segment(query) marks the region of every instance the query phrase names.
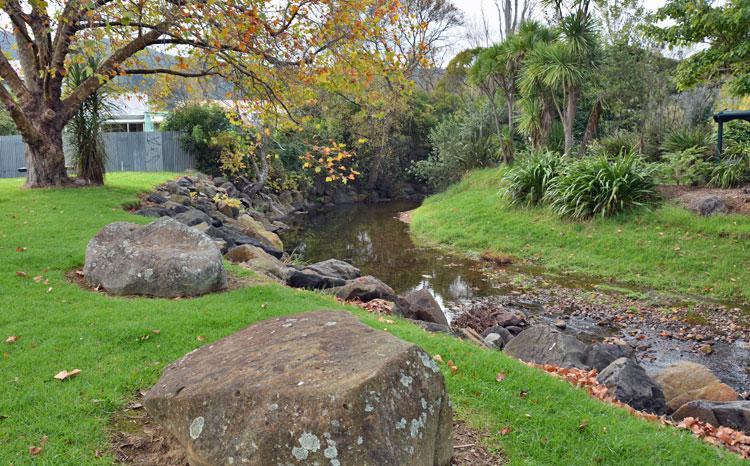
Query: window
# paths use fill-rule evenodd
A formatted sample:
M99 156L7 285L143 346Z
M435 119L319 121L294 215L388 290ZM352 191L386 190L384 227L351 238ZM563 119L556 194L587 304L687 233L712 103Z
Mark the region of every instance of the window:
M127 132L128 130L128 125L125 123L110 123L104 125L102 129L106 132Z
M128 126L128 132L143 132L144 130L144 124L142 123L129 123Z

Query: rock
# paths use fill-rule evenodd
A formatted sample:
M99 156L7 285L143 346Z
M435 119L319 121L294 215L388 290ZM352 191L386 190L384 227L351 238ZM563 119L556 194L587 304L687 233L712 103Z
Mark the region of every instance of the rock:
M507 326L504 328L510 332L512 336L516 336L521 333L524 329L520 328L522 327L514 326Z
M187 206L191 204L191 200L187 193L183 195L181 194L175 194L171 195L170 200L170 202ZM187 191L185 188L179 188L179 189Z
M504 348L505 353L520 360L540 364L550 364L564 367L589 368L585 361L587 350L586 346L574 337L562 333L558 330L548 325L540 324L528 328L512 339Z
M725 402L717 402L705 400L695 400L686 403L674 412L672 416L673 420L680 421L687 417L691 417L699 419L716 427L721 426L729 427L750 434L750 401L746 400Z
M247 244L233 247L226 253L224 257L231 262L236 263L246 262L259 257L269 255L260 248Z
M220 227L210 227L206 230L206 234L214 238L226 241L229 248L239 245L248 244L261 248L268 253L273 256L280 259L283 255L283 251L279 250L261 242L257 239L251 238L225 225Z
M509 342L514 336L504 327L500 326L494 326L485 330L481 335L486 338L490 334L494 333L502 337L502 342L503 346Z
M345 285L346 281L340 278L324 276L307 269L303 270L290 269L287 276L286 281L286 285L296 288L319 289L326 289L338 287Z
M221 187L224 184L228 182L228 181L225 177L221 177L219 176L213 178L214 185L217 187Z
M435 323L444 326L448 326L448 322L441 307L427 289L423 289L412 291L400 297L396 302L395 312L398 314L407 318Z
M176 182L178 186L183 187L189 187L193 186L193 181L188 177L183 176Z
M217 210L228 217L235 219L239 216L239 207L229 204L222 200L216 201L216 206Z
M495 324L505 327L513 326L520 327L524 326L526 323L526 317L525 313L519 310L513 309L503 309L505 310L498 311L491 316L495 319Z
M561 319L559 319L554 322L555 327L559 328L560 329L566 329L567 325L565 321Z
M150 202L158 204L162 204L168 201L169 200L167 197L168 193L156 192L155 192L147 196L146 200Z
M673 412L687 402L700 399L712 401L734 401L738 399L736 392L730 387L722 383L706 366L688 361L682 361L666 368L655 374L653 378L662 388L666 399L668 412Z
M252 238L254 238L278 250L283 250L283 244L279 236L272 232L267 230L262 224L249 215L243 214L237 218L237 223L240 225L242 233Z
M232 248L225 256L226 259L236 263L241 263L244 267L271 278L286 281L289 275L288 268L284 263L267 253L263 249L246 244Z
M699 351L704 354L707 355L709 355L713 353L713 348L711 344L704 344L699 347Z
M493 346L500 350L502 349L505 343L501 335L495 333L491 333L484 337L484 341L488 344Z
M698 200L690 204L690 209L703 216L709 216L727 212L727 206L722 200L715 196L711 196L706 198Z
M648 376L643 368L631 359L623 357L614 361L603 370L597 378L598 382L606 386L611 394L618 400L638 410L660 415L666 413L666 405L664 395L660 387Z
M391 301L395 301L396 295L392 288L376 278L372 276L365 276L349 281L337 291L336 295L339 299L348 300L359 300L363 302L367 302L374 299L383 299Z
M586 364L600 372L617 359L627 357L626 353L620 345L598 343L589 347L586 358Z
M169 217L163 217L148 225L142 226L130 223L118 222L106 226L88 243L83 276L93 286L100 286L110 293L118 295L141 295L164 297L194 296L225 289L227 285L227 278L220 251L208 236Z
M452 413L442 375L430 356L420 348L365 325L348 313L324 311L260 322L230 336L192 352L166 368L160 380L144 397L145 409L184 446L190 463L196 465L238 464L253 466L285 464L448 466L452 455Z
M148 217L153 217L157 218L166 216L170 216L172 213L168 209L161 207L146 207L138 210L135 214Z
M311 270L316 273L321 275L339 278L345 280L350 280L355 279L361 276L361 271L357 268L347 262L335 259L328 259L328 260L320 262L307 266L306 269Z
M205 213L197 209L191 208L185 212L180 213L174 216L174 219L186 225L190 226L194 226L203 223L211 223L212 219Z

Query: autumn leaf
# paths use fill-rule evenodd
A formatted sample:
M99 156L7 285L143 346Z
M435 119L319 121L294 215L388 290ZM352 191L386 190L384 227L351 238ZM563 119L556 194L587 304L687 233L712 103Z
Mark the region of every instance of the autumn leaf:
M584 418L577 428L579 432L583 432L588 426L588 420Z
M437 354L433 356L433 360L439 363L444 363L444 361L441 355L439 354Z
M27 248L25 247L17 247L16 250L16 252L23 252L27 251Z
M58 380L63 381L70 379L79 375L82 371L79 369L75 369L71 371L63 370L58 373L53 377Z
M20 336L14 335L10 335L12 336L7 337L5 341L6 344L13 344L17 342L20 338Z
M528 392L524 390L523 390L519 392L519 397L523 399L526 399L528 396Z
M498 382L502 382L507 376L508 375L502 372L499 372L496 376L496 381Z
M513 428L509 426L505 426L507 427L503 427L499 432L501 436L505 436L513 432Z
M16 276L23 277L28 277L28 274L26 272L20 271L16 271Z
M36 456L42 453L48 441L48 437L44 435L40 441L40 445L38 446L31 446L29 449L29 454L32 456Z
M196 340L201 342L205 341L205 336L201 335L198 335L196 338Z

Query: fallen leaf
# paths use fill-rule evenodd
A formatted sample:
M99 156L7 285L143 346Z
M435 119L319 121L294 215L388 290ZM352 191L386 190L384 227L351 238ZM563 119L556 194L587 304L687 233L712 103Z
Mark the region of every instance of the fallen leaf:
M34 282L38 283L42 281L43 277L41 276L36 276L33 278Z
M18 341L20 337L21 336L14 335L10 335L12 336L7 337L5 341L6 344L12 344Z
M161 333L162 332L158 329L154 329L153 328L152 333L157 334L157 335Z
M440 354L437 354L433 356L433 360L434 360L439 363L443 363L444 361L441 356Z
M48 441L48 437L44 435L40 441L40 446L31 446L29 449L29 454L32 456L36 456L42 453Z
M16 250L16 252L23 252L27 251L27 248L25 247L17 247Z
M583 432L588 426L588 421L589 420L585 419L579 424L578 429L579 432Z
M28 274L26 272L20 271L16 271L16 275L20 277L28 277Z
M505 436L513 432L513 428L509 426L505 426L507 427L503 427L499 432L501 436Z
M528 395L528 392L523 390L519 392L519 397L523 399L526 399Z
M84 274L82 270L76 270L75 272L77 276L82 277L84 277Z
M66 370L61 371L53 377L56 379L62 381L75 377L81 373L81 369L75 369L71 371L70 372Z
M459 370L457 366L453 365L454 366L450 366L450 369L453 374L456 374L458 371Z
M205 336L199 335L196 337L197 342L198 341L205 341Z
M496 381L498 382L502 382L507 376L508 375L502 372L499 372L496 376Z

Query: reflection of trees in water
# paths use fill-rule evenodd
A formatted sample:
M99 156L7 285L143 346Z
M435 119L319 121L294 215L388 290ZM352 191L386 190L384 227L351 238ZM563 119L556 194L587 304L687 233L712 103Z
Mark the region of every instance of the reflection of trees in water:
M323 215L304 218L300 224L301 230L293 230L284 235L285 244L288 250L296 248L305 261L312 262L333 258L349 260L366 274L376 276L400 292L426 287L432 291L438 301L466 298L475 295L474 287L489 291L481 273L473 268L473 263L461 257L447 256L439 250L415 246L409 234L408 226L395 218L395 213L415 207L404 203L391 203L379 205L345 206ZM446 263L459 264L449 268Z

